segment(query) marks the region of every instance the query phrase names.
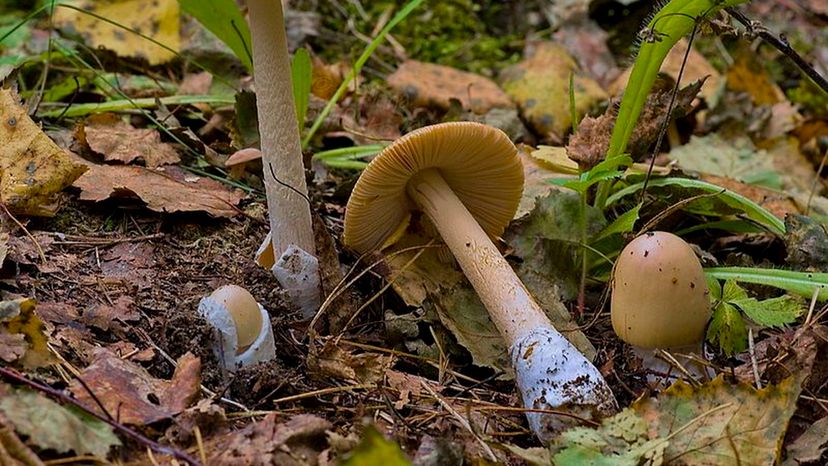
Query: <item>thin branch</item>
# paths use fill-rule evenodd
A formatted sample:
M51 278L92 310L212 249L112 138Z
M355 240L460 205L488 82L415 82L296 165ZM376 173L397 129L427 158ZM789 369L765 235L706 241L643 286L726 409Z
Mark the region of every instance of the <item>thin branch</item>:
M810 64L797 52L793 49L785 36L780 34L779 36L775 35L760 22L755 20L750 19L737 9L731 7L724 9L747 29L748 34L756 35L775 48L794 62L796 66L814 82L819 87L826 93L828 93L828 80L817 72L814 67Z
M19 372L10 368L0 367L0 377L4 378L13 383L25 385L63 403L72 405L110 426L118 432L136 442L141 444L158 453L171 456L192 466L201 466L200 462L185 452L170 446L165 446L150 439L118 422L89 409L77 400L54 388L29 379Z

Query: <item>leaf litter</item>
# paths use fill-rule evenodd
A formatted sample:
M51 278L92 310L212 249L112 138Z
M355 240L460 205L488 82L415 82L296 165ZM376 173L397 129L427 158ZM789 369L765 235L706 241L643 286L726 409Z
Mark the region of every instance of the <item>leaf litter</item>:
M690 190L653 188L644 204L621 202L606 211L588 208L584 234L578 197L566 191L578 169L596 166L604 157L614 119L614 100L628 78L618 74L607 47L619 31L593 22L604 7L581 2L549 42L515 35L528 49L477 75L482 63L460 63L419 48L406 61L392 33L311 140L310 152L388 141L428 123L471 118L493 123L521 142L527 182L519 213L499 244L523 280L572 341L598 365L626 410L596 426L564 431L551 449L539 448L527 430L510 377L506 348L475 294L438 246L414 258L427 239L406 238L384 259L372 256L360 263L338 243L344 206L355 175L339 168L317 169L310 199L323 234L328 292L370 264L372 270L350 286L311 330L285 302L271 275L251 261L267 232L259 164L248 161L224 178L224 162L233 154L256 150L258 138L252 92L240 93L235 110L206 104L163 105L154 114L168 132L132 111L107 115L56 117L30 119L13 91L1 91L25 136L3 138L0 197L10 213L2 215L0 359L55 387L69 387L75 401L58 403L20 387L0 386L0 425L14 430L0 441L0 455L65 459L70 452L140 464L173 462L169 450L117 445L129 436L77 413L75 402L125 425L138 426L154 441L205 458L209 464L400 464L477 463L495 458L513 464L691 464L755 463L820 464L825 458L823 397L828 371L815 355L826 345L822 308L761 287L724 282L707 355L714 381L680 381L667 390L653 391L632 353L613 336L603 304L605 290L600 268L589 269L589 283L580 290L581 241L594 238L592 258L601 263L660 210L687 198ZM824 271L820 253L825 243L823 180L817 178L825 119L799 77L762 47L752 57L725 39L703 35L690 54L663 153L656 155L656 173L668 173L667 160L715 185L741 193L785 220L785 238L727 228L745 220L736 206L701 198L660 219L663 228L682 229L705 256L722 264ZM60 6L54 20L69 36L112 51L101 64L116 70L126 92L160 97L251 88L243 63L201 29L181 42L177 2L156 2L143 18L125 23L173 48L189 47L183 62L123 29ZM279 350L276 360L229 375L220 369L210 345L213 330L194 312L199 298L227 282L245 285L268 311ZM341 12L320 1L320 12L287 9L291 48L308 45L320 56L314 58L308 119L313 119L350 69L353 57L328 55L334 40L355 45L392 11L352 1ZM663 85L650 97L629 147L635 161L650 157L687 44L682 42L665 61ZM111 90L79 68L77 85L64 70L78 64L55 54L42 108L106 101ZM505 35L542 29L547 13L526 5L512 12L495 5L472 13L490 34ZM10 46L12 54L37 49L45 27L37 21L23 31L35 40ZM100 5L76 3L106 17L134 7L130 0ZM577 130L570 136L569 74L574 72ZM16 78L32 89L40 64L33 59ZM640 170L617 174L604 173L621 184L640 181ZM30 418L53 418L52 431L35 431ZM344 11L351 16L347 26L327 29ZM213 76L190 69L190 59L216 72ZM724 48L734 53L731 65L713 52ZM825 40L816 35L814 57L825 50ZM573 315L574 301L584 301L586 313ZM811 20L794 13L795 22L809 29ZM429 28L457 17L430 18ZM580 47L564 34L592 40ZM750 13L776 18L771 8ZM697 228L716 221L724 230ZM53 36L64 53L64 36ZM24 174L32 164L46 169ZM491 44L477 37L476 49ZM31 106L38 98L22 92Z

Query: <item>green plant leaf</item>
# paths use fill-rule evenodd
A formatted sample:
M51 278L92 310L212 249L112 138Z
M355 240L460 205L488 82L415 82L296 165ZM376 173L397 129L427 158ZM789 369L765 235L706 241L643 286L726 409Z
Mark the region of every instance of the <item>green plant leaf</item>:
M727 280L722 288L722 293L721 300L726 302L730 302L743 299L748 299L748 295L746 291L740 287L738 285L735 281L731 280Z
M378 465L388 466L407 466L411 464L397 444L384 438L382 434L373 426L368 426L365 430L361 441L342 464L344 466Z
M305 48L298 48L294 54L291 64L291 76L294 100L300 135L303 132L306 114L309 103L310 94L312 82L312 66L310 56L308 52Z
M639 203L638 205L622 214L595 236L592 240L592 242L596 242L616 234L626 233L631 232L634 228L635 223L639 218L640 210L643 204Z
M726 7L733 6L748 0L672 0L659 11L648 24L646 31L651 33L652 40L644 38L633 66L612 133L607 155L607 159L616 157L624 152L644 104L658 73L662 63L672 47L683 37L691 32L697 19L705 18Z
M732 305L726 302L722 302L716 308L713 313L713 317L707 331L707 339L712 343L717 345L725 354L730 355L740 352L747 348L747 329L743 318L739 310Z
M683 188L699 190L705 192L719 194L715 197L729 206L742 212L750 219L761 225L773 233L782 236L785 232L784 222L767 210L745 197L716 185L699 180L684 178L669 177L667 178L650 179L649 183L650 187L674 186ZM623 198L639 191L643 188L645 183L641 182L626 187L616 192L606 200L606 205L609 206Z
M251 38L248 25L234 0L178 0L184 11L192 16L207 29L231 49L248 71L252 71Z
M595 166L591 169L582 173L577 180L561 179L551 179L549 183L560 185L573 190L579 193L584 193L591 186L599 182L620 177L624 172L619 169L620 166L632 164L632 159L628 156L624 156L609 160L605 160Z
M804 309L800 300L788 295L778 297L760 301L754 298L747 298L732 301L732 304L740 309L752 320L758 324L767 327L780 327L793 322L803 313Z
M705 273L708 277L720 280L733 280L737 282L757 284L775 287L806 298L810 299L816 290L818 290L817 299L823 302L828 300L828 273L806 272L800 272L784 270L741 267L718 267L716 268L706 268Z

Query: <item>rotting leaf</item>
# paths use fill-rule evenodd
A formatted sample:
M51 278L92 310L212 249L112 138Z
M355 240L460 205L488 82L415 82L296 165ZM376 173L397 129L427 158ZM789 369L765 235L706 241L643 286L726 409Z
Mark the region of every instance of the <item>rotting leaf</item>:
M791 444L787 446L786 451L787 458L782 466L797 466L801 464L806 464L815 463L819 461L828 447L828 417L823 417L815 422Z
M74 186L81 189L80 199L88 201L101 201L111 198L141 199L153 211L170 213L204 211L215 217L233 217L240 211L235 207L242 197L238 190L230 190L217 181L189 174L177 166L167 166L154 170L148 168L133 166L116 166L88 164L90 170L74 182Z
M180 47L181 42L179 34L179 2L175 0L157 0L150 2L142 0L116 0L104 2L95 2L87 0L74 0L67 3L119 24L115 25L82 12L58 5L52 19L58 26L73 30L81 35L92 48L104 47L113 51L120 56L144 58L151 65L161 64L173 58ZM150 37L168 48L164 48L122 27L126 27Z
M161 142L158 131L151 128L136 128L113 114L101 114L90 117L77 131L77 138L82 144L86 144L90 150L102 155L105 161L116 161L128 164L138 159L142 160L148 167L153 168L169 164L174 164L180 161L179 155L171 145Z
M721 376L699 387L693 387L680 380L656 398L644 398L633 403L632 409L647 422L649 435L671 440L664 453L665 462L672 464L774 464L779 459L782 442L788 423L796 408L796 403L801 389L799 378L792 377L758 390L747 384L730 384Z
M669 154L670 159L677 161L683 169L734 179L744 183L758 185L775 189L782 189L782 181L774 166L773 162L766 152L755 148L750 140L746 138L740 138L725 140L716 133L700 137L693 135L688 143L672 149Z
M696 388L680 380L655 398L642 398L615 416L604 420L598 428L579 427L563 432L553 444L554 462L557 466L608 465L662 465L775 464L779 459L782 441L789 421L795 409L800 390L799 379L792 377L758 390L746 384L729 384L721 376Z
M73 451L79 455L91 454L104 459L111 448L122 444L109 425L77 409L62 406L35 392L24 389L11 390L4 396L0 397L0 410L19 433L28 436L28 442L44 450L54 450L59 453L66 453Z
M325 445L325 432L334 427L327 421L317 416L302 414L285 419L277 413L271 413L259 422L250 424L244 428L214 437L207 442L204 449L207 459L207 464L264 466L275 465L297 466L318 463L317 459Z
M0 350L0 358L7 362L16 362L27 368L42 367L55 362L48 347L48 339L45 333L45 328L43 323L35 313L35 300L26 298L0 302L0 337L5 345Z
M333 340L329 340L320 348L313 346L308 357L308 368L318 376L324 378L336 378L353 382L368 384L377 383L383 379L386 371L392 367L395 360L393 356L367 352L356 354L346 351L336 345Z
M606 157L612 132L617 116L615 108L610 107L604 114L596 118L586 117L581 121L577 129L570 139L566 149L569 157L577 162L582 169L587 170L595 166ZM627 150L631 155L633 160L640 160L644 157L650 155L647 151L655 141L666 116L666 109L671 99L672 88L664 88L648 96L628 143ZM678 93L670 116L671 120L684 116L690 108L693 101L701 89L704 78L681 88Z
M87 169L82 165L74 162L67 151L57 146L28 115L26 109L19 104L18 97L9 89L0 89L0 201L14 212L29 215L48 216L53 215L57 208L54 204L54 196L78 178Z
M99 411L97 400L106 409L109 415L118 417L119 421L125 424L142 425L169 418L185 409L195 400L199 393L201 364L198 358L189 353L180 358L172 380L167 381L154 378L142 367L120 358L108 350L99 347L94 353L95 358L92 364L81 372L79 377L84 383L73 381L70 385L70 391L89 408Z

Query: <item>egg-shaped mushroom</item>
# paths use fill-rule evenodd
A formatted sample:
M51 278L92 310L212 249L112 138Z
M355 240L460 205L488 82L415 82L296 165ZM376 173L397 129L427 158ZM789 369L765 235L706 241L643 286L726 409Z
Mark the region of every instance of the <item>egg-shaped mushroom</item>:
M707 286L702 267L692 248L681 238L671 233L658 231L647 233L636 238L623 249L615 264L612 281L611 314L613 329L622 340L640 348L658 348L667 349L697 344L703 340L706 326L711 316L711 312Z
M261 332L263 320L258 304L254 297L245 289L236 285L225 285L215 290L210 297L224 306L232 318L236 328L238 349L236 350L239 354L247 347L253 343Z

